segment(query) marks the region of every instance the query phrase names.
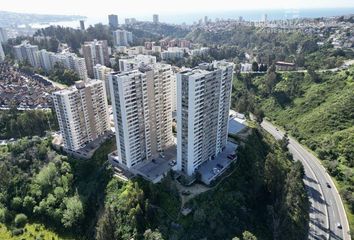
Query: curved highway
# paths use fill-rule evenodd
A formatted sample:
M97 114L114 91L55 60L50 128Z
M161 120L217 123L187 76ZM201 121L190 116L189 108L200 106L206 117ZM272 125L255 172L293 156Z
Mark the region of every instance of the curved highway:
M311 153L294 139L289 136L289 150L293 155L294 159L302 162L305 172L304 182L306 187L311 205L310 210L310 218L309 239L323 240L327 239L344 240L350 240L349 226L348 222L342 201L334 183L318 159ZM277 139L281 139L283 137L284 133L268 121L264 120L261 125L263 128Z

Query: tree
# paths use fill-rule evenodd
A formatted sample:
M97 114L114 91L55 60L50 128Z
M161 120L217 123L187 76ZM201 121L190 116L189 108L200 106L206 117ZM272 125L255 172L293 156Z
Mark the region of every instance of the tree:
M313 68L314 67L308 67L307 69L307 73L308 73L312 81L316 83L320 82L320 80L321 80L319 76L315 71Z
M143 237L144 235L144 240L163 240L163 238L160 232L158 231L153 231L150 229L148 229L144 232Z
M84 212L83 205L78 195L76 194L75 196L68 198L64 200L65 209L63 213L62 224L63 222L64 227L69 228L76 226L83 217Z
M26 215L21 213L22 214L17 214L15 218L14 222L17 227L24 227L28 220L27 216Z
M257 72L259 70L258 63L257 62L253 62L252 65L252 70L253 72Z
M257 123L260 124L262 123L265 116L264 111L260 109L255 109L254 112L254 114L256 118Z
M244 240L257 240L256 236L254 236L251 232L247 231L245 231L245 233L244 231L242 235L243 239Z

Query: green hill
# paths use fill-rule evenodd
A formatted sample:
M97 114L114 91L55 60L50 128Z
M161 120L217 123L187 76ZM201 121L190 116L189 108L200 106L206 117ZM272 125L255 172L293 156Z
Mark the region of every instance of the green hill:
M276 73L274 79L274 73L269 72L261 75L238 75L234 82L233 105L237 110L246 110L239 103L250 105L247 110L262 110L268 118L285 129L292 135L315 152L327 168L330 174L338 180L341 193L352 213L354 212L354 67L337 72L318 72L300 73L296 72Z

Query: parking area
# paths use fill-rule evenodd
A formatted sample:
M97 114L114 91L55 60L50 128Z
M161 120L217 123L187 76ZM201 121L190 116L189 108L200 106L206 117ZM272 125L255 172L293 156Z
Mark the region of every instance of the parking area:
M206 162L201 165L197 171L200 173L202 182L208 185L225 171L236 158L236 154L235 153L237 146L237 145L229 141L228 141L224 151L223 151L217 155L215 159Z
M137 173L153 183L156 183L160 181L163 177L167 175L167 174L176 163L176 147L177 146L173 145L166 150L165 151L163 155L158 155L153 158L152 161L146 161L141 163L135 167L134 168L134 169Z
M72 151L64 148L62 136L60 134L56 133L53 134L53 139L52 143L55 148L58 149L63 148L64 151L71 155L75 157L85 159L91 159L97 149L108 139L112 138L114 135L111 131L107 131L106 133L100 136L96 139L94 141L90 142L84 147L75 151Z

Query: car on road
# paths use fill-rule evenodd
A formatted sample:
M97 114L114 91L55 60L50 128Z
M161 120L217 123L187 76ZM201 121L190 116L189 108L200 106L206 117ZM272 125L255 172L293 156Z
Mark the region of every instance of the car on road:
M338 229L342 229L342 225L339 223L336 224L336 225Z
M327 181L326 186L329 188L331 188L331 186Z

